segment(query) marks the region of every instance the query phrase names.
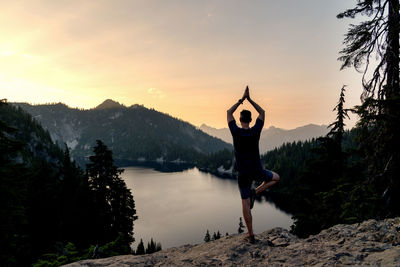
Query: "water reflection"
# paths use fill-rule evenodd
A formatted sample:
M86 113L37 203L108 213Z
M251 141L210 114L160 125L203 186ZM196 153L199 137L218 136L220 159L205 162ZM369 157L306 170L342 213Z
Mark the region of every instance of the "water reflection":
M236 233L241 215L241 201L235 180L225 179L220 179L212 175L201 172L195 168L188 169L180 172L160 172L153 169L138 167L124 167L125 171L122 175L127 185L132 191L135 200L138 219L135 223L134 234L136 240L134 248L141 237L147 243L151 237L162 244L164 248L190 243L198 243L202 242L207 229L212 233L219 230L222 234L229 233ZM274 227L280 227L289 228L292 223L290 216L279 210L272 204L263 199L261 203L257 203L253 210L253 224L256 234Z

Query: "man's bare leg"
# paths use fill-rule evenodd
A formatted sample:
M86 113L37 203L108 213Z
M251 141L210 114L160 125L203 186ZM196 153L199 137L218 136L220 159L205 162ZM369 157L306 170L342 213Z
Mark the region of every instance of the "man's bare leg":
M273 172L272 172L273 174L272 181L268 182L269 183L263 182L262 183L262 184L255 189L257 195L279 182L280 178L280 177L277 173Z
M242 209L243 215L248 232L249 237L250 236L254 235L252 225L252 218L250 206L250 198L246 198L248 199L242 199Z

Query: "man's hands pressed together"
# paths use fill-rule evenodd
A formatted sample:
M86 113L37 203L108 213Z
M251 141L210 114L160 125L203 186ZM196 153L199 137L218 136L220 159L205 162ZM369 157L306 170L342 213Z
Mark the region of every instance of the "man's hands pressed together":
M250 103L257 111L259 114L258 118L264 121L265 117L265 111L257 104L250 98L250 95L248 86L247 85L243 95L241 99L239 99L237 103L233 105L230 109L227 110L227 119L228 123L233 120L234 120L233 114L239 105L243 103L243 101L247 99Z

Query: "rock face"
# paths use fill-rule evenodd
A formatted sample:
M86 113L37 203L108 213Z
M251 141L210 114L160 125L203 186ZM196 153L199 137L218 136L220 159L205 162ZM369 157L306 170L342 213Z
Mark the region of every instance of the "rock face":
M300 239L281 228L272 229L256 236L257 242L251 245L243 241L245 235L232 235L207 243L196 245L186 245L179 247L167 249L150 255L135 256L131 255L119 256L95 260L86 260L66 265L71 267L86 266L345 266L400 266L400 217L392 219L387 219L383 221L369 220L358 224L348 225L337 225L332 227L306 239Z

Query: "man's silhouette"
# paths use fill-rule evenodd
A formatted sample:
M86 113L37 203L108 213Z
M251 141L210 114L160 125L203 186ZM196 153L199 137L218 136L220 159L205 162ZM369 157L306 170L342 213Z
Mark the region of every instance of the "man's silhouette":
M269 170L263 169L260 158L259 149L259 141L261 132L264 124L265 114L264 110L250 98L249 90L247 86L243 97L227 111L227 119L230 131L232 135L236 160L235 165L239 189L242 200L242 207L243 215L248 231L248 236L245 238L251 243L255 242L252 224L252 219L251 210L253 207L256 196L268 188L276 184L280 178L278 174ZM233 114L238 107L246 99L249 101L259 114L253 127L249 127L251 120L251 112L247 110L241 110L240 117L241 128L237 126ZM251 189L253 180L262 180L262 184L255 189Z

